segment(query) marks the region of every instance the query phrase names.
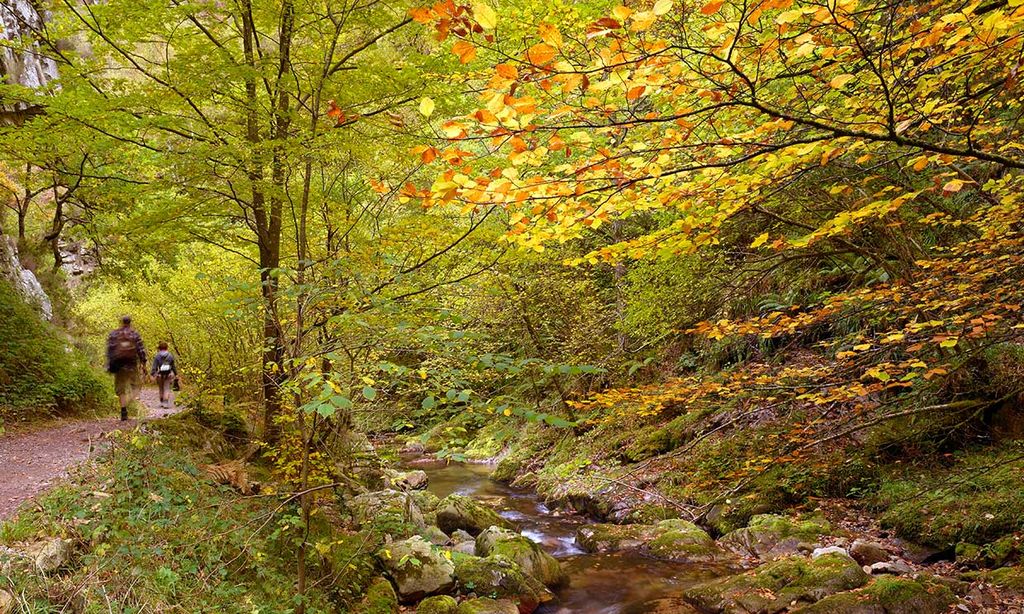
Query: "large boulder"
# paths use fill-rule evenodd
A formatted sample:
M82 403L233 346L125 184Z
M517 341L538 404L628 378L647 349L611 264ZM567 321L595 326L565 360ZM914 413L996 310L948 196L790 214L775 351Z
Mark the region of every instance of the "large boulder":
M396 593L392 585L386 578L378 577L372 581L365 594L364 598L356 608L353 614L397 614L399 610L399 605Z
M869 566L881 562L886 562L890 560L890 553L880 544L862 539L856 539L850 547L850 555L860 564Z
M512 560L500 555L483 557L455 555L455 575L462 592L470 592L499 599L510 599L516 603L520 614L529 614L535 610L541 602L550 598L550 594L540 582L525 572Z
M349 500L348 508L357 527L361 529L370 528L399 537L411 536L427 526L422 513L412 497L407 493L396 490L384 490L361 494Z
M798 609L794 613L809 614L944 614L956 600L954 593L946 586L923 576L917 579L889 577L881 577L862 588L826 597L814 604Z
M377 552L376 557L397 588L398 595L401 601L406 603L416 601L430 595L449 592L455 586L455 567L450 559L435 549L418 535L410 538L387 545Z
M457 614L519 614L519 610L514 602L509 600L498 600L487 598L473 598L465 601L458 606L457 610Z
M820 538L831 530L830 524L819 514L811 514L796 518L772 514L763 514L752 517L747 527L729 532L718 541L721 545L743 556L749 556L768 561L781 557L812 550Z
M597 524L585 525L577 530L576 541L586 552L642 551L656 558L681 562L709 562L724 561L732 557L719 547L704 530L690 522L678 519L662 521L653 525L629 525Z
M480 533L475 542L475 551L478 556L485 557L495 554L503 556L516 562L525 572L549 587L556 587L564 584L568 579L559 562L532 540L510 530L492 526Z
M722 561L729 557L711 538L704 530L691 522L678 519L660 521L656 526L656 535L643 549L654 558L692 563Z
M801 556L793 556L779 559L743 574L718 579L695 586L685 591L686 597L701 609L710 613L747 614L772 614L784 611L792 605L812 604L831 595L861 587L869 581L869 577L849 555L831 553L812 559Z
M453 494L441 500L437 507L436 514L437 526L449 535L458 530L463 530L475 536L491 526L496 526L506 528L514 528L510 523L494 511L469 497Z
M416 610L416 614L456 614L458 607L458 603L453 597L445 595L439 595L426 598L417 605Z

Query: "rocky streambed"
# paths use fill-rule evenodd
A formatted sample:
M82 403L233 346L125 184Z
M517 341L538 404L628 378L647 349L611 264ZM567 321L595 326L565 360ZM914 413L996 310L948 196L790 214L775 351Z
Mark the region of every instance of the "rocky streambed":
M954 580L923 573L884 544L833 534L832 527L819 513L795 517L776 515L755 516L748 526L714 539L698 525L677 518L650 524L602 524L549 507L533 493L489 479L490 465L447 464L421 457L404 472L390 472L391 489L359 495L349 505L359 525L395 526L395 538L376 554L391 585L406 611L435 614L556 614L725 613L936 614L950 611L967 585Z

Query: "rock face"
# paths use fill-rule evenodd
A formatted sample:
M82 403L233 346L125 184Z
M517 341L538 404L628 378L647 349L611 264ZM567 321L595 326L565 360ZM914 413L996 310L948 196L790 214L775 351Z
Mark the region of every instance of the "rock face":
M491 509L468 497L453 494L443 499L438 505L436 513L437 526L449 535L458 530L463 530L474 536L492 526L507 528L513 528L511 524Z
M347 505L358 528L372 527L393 535L404 536L426 528L422 513L411 496L407 493L395 490L385 490L362 494L352 498Z
M562 586L568 579L559 562L533 541L512 531L496 527L489 527L476 538L475 551L478 556L485 557L495 554L503 556L516 562L522 570L548 587Z
M416 611L417 614L456 614L458 607L458 602L451 596L444 595L430 597L417 604Z
M488 557L464 556L455 556L455 572L460 588L464 592L474 592L480 595L487 595L501 599L510 599L517 603L519 614L528 614L534 611L542 601L546 600L551 596L539 581L528 575L513 561L501 555L493 555Z
M430 595L449 592L455 585L455 568L452 562L419 536L393 543L377 552L377 558L397 588L398 595L402 602L413 602Z
M18 255L17 248L12 239L0 237L0 255L3 259L0 263L0 273L9 278L18 294L28 303L37 307L46 320L53 319L52 304L49 297L32 271L22 268ZM4 15L5 11L0 11L0 15ZM4 51L1 46L0 51Z
M734 530L722 537L718 543L742 556L752 556L766 561L803 552L810 552L820 537L831 530L829 523L819 515L810 515L800 518L792 518L785 516L770 514L753 516L746 528Z
M831 595L861 587L869 581L869 577L853 559L846 555L830 553L815 559L798 556L782 558L740 575L716 579L687 590L685 594L688 599L704 611L716 613L770 614L784 611L793 604L812 604Z
M656 558L684 562L709 562L726 560L731 557L715 543L706 532L694 524L684 520L675 519L662 521L654 525L623 525L601 524L586 525L577 530L576 541L586 552L609 552L635 550L641 550Z
M519 610L514 602L507 600L498 600L487 598L476 598L465 601L457 607L457 614L519 614Z
M926 578L915 579L883 577L875 580L870 584L860 589L837 594L823 599L812 605L795 610L794 613L807 614L944 614L957 599L949 588Z
M34 88L42 87L57 77L57 67L56 62L40 51L37 43L31 43L29 52L24 52L17 48L17 41L22 37L31 37L33 33L42 29L45 15L40 14L31 0L4 0L4 10L0 11L0 40L14 42L14 45L0 45L0 79L9 83ZM29 108L23 103L9 104L0 105L0 119L10 121Z

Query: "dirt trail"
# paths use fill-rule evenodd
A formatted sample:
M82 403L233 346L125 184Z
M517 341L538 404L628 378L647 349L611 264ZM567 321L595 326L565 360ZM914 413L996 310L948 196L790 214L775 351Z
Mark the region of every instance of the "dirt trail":
M112 431L135 427L135 419L123 422L113 417L102 419L73 421L50 428L0 437L0 521L12 517L22 503L45 491L67 475L69 469L86 460L102 445L104 435ZM147 388L141 392L140 401L147 407L144 420L161 418L174 414L182 408L158 409L158 394L155 389Z

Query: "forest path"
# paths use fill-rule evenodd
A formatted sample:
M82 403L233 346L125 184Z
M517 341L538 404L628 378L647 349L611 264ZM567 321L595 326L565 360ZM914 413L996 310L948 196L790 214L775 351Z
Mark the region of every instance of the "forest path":
M109 432L133 428L138 423L135 418L122 423L117 417L63 422L52 427L0 436L0 521L11 518L22 503L45 491L65 477L70 469L91 457L104 444L103 440ZM183 409L174 405L167 409L160 409L157 389L142 388L139 401L146 407L144 421L167 417Z

